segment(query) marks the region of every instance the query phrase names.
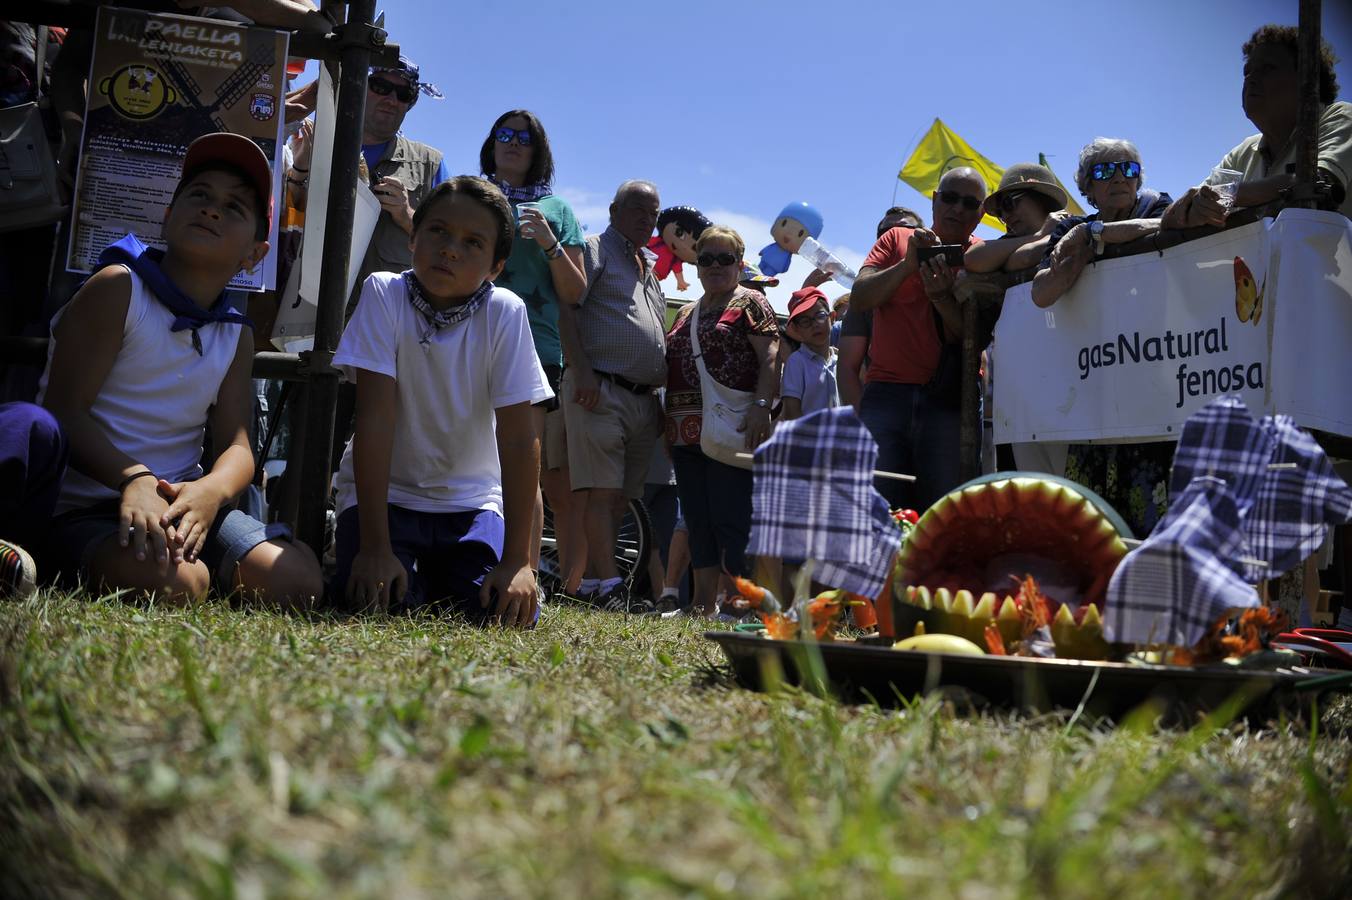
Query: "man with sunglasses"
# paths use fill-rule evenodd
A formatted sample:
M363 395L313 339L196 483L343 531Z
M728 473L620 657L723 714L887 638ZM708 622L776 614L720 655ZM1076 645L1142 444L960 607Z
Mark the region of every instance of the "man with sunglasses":
M431 83L420 81L419 66L402 55L395 66L372 68L369 75L363 127L362 152L369 174L370 187L381 205L381 213L367 250L349 307L354 303L367 276L374 272L400 272L411 268L412 260L409 245L413 212L430 190L449 178L441 151L421 142L410 140L400 132L404 119L422 94L442 100L443 94Z
M940 256L921 262L921 250L940 244L957 244L965 249L981 242L971 236L981 217L987 187L980 173L965 167L947 171L932 196L933 229L896 227L884 232L864 263L851 293L852 306L861 311L873 311L873 334L869 344L870 364L858 408L860 417L879 444L878 469L917 475L915 484L880 479L876 485L891 506L924 509L959 483L959 410L927 387L938 369L943 342L958 344L962 334L961 314L953 292L957 273Z

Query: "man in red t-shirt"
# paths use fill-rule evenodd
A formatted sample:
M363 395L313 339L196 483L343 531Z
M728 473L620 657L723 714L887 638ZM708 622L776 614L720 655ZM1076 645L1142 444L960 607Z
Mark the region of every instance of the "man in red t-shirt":
M917 475L915 484L880 479L877 486L893 507L907 506L922 510L959 483L959 408L931 394L925 387L937 370L942 342L961 342L962 316L953 291L957 270L938 257L920 263L918 248L951 243L967 248L980 241L970 236L981 218L986 185L979 173L967 167L945 172L933 197L933 229L894 227L880 237L865 262L852 289L851 302L861 310L874 310L873 333L869 348L870 364L858 414L879 444L878 468Z

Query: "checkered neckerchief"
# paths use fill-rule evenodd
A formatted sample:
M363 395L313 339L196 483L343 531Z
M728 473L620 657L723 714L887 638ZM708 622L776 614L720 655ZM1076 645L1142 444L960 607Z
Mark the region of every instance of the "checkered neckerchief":
M755 452L750 554L793 559L811 559L820 564L815 577L820 582L870 597L877 596L885 583L888 567L901 541L901 534L889 517L886 503L872 486L872 473L878 453L877 443L849 407L838 407L780 424L772 437Z
M1110 640L1133 643L1161 642L1179 646L1191 646L1203 637L1210 626L1230 610L1257 606L1261 602L1257 593L1228 562L1251 554L1239 524L1239 514L1234 496L1224 479L1210 476L1196 476L1172 503L1149 537L1123 559L1110 581L1105 602L1105 630Z

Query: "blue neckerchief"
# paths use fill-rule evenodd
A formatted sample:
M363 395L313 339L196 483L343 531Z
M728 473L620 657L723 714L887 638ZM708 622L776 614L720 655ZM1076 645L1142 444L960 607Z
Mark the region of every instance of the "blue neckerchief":
M521 202L535 202L547 196L551 196L552 190L550 185L543 182L516 187L506 183L494 175L488 175L487 179L501 190L506 197L515 204Z
M171 328L171 333L191 328L193 347L201 356L204 350L197 330L206 325L217 323L239 324L251 328L255 327L251 320L234 308L232 292L226 291L207 309L203 309L186 296L159 267L164 255L163 251L147 247L133 234L129 234L105 249L97 259L96 271L108 265L121 264L128 266L150 289L153 296L175 316Z

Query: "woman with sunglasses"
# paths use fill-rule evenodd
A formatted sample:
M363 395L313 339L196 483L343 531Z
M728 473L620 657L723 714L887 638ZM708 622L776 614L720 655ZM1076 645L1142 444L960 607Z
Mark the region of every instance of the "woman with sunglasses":
M983 211L1002 220L1006 226L1006 232L1001 238L975 245L964 253L964 266L969 273L982 273L1000 270L1017 271L1035 267L1051 245L1051 235L1066 216L1067 195L1050 171L1041 165L1030 163L1019 163L1006 170L996 191L985 198Z
M1159 231L1161 217L1171 202L1169 195L1142 187L1143 175L1138 149L1129 141L1098 138L1082 149L1075 182L1097 213L1086 217L1067 217L1052 234L1053 247L1033 283L1033 301L1042 308L1053 305L1073 284L1087 263L1102 253L1104 244L1126 242ZM1065 476L1101 494L1126 520L1137 537L1145 537L1167 509L1168 479L1175 442L1118 444L1071 444L1067 454Z
M1144 176L1139 151L1131 141L1099 137L1080 151L1076 180L1077 187L1097 212L1087 216L1069 216L1062 220L1051 235L1049 252L1045 255L1033 285L1033 300L1040 307L1050 307L1072 286L1085 266L1102 253L1106 244L1127 242L1158 232L1161 217L1172 201L1169 195L1143 187Z
M730 465L708 457L701 449L703 396L700 372L692 346L691 321L698 311L698 337L703 365L709 377L726 387L754 394L743 424L746 451L750 452L771 434L770 408L778 390L779 372L776 364L778 325L775 314L763 294L739 285L745 248L743 239L732 229L717 225L706 228L696 244L698 275L705 294L678 312L666 337L668 376L666 397L667 441L671 448L681 508L687 524L695 582L692 613L707 616L716 615L719 571L747 576L746 550L750 535L752 480L751 470Z
M504 192L516 216L520 234L495 285L513 291L525 302L536 351L556 396L560 387L563 359L558 320L560 300L575 304L587 288L583 264L584 232L568 202L551 193L555 169L548 137L538 118L530 111L518 109L499 115L482 144L480 154L481 172ZM556 398L534 408L536 430L541 442L541 488L554 513L565 592L575 591L585 563L581 504L573 504L563 433L563 417ZM538 568L539 546L543 528L543 504L537 496L532 566Z

